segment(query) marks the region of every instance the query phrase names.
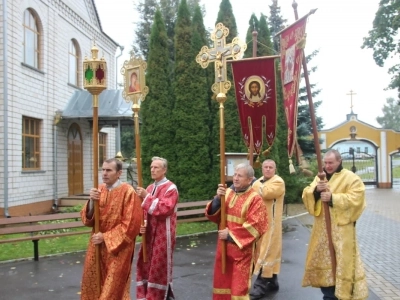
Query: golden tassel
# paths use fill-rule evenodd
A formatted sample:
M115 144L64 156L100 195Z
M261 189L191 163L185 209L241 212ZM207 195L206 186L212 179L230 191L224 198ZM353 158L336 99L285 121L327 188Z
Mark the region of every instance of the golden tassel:
M259 157L259 156L258 154L256 161L257 162L255 162L253 167L256 168L260 168L261 167L261 163Z
M293 163L291 159L289 159L289 168L290 174L292 174L296 173L296 171L293 165Z
M269 146L269 148L263 151L262 153L264 156L268 156L270 153L271 146L270 148Z
M302 164L300 164L303 169L309 169L310 167L308 161L302 156L300 157L301 163Z

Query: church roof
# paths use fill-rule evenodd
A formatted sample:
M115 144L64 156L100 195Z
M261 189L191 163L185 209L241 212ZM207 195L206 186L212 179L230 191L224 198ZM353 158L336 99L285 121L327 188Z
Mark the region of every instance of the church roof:
M130 101L128 104L122 96L122 90L104 90L99 96L99 101L98 116L99 126L115 126L118 124L118 120L124 125L133 125L133 118L132 104ZM92 121L93 117L92 96L87 90L81 90L75 92L71 97L61 115L63 119L83 118Z

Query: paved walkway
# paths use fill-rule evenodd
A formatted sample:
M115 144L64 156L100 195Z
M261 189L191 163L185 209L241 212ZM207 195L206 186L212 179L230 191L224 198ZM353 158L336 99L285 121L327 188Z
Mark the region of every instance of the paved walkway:
M383 299L400 299L400 234L400 190L389 190L367 189L367 208L357 225L359 242L367 273L370 290L370 300ZM66 300L79 299L80 283L85 252L81 252L45 258L41 258L38 263L30 260L0 263L0 300L8 300L12 299L25 300ZM200 300L211 299L213 268L213 263L215 252L216 233L210 233L204 235L187 237L178 239L175 255L174 270L174 289L178 300ZM301 288L301 280L304 268L304 263L309 237L309 229L312 223L312 218L306 214L293 218L285 219L284 224L286 231L283 236L283 243L284 247L282 269L279 278L281 288L279 292L268 296L263 299L291 300L321 300L322 296L318 288ZM135 299L135 284L132 280L131 296Z
M360 250L363 257L367 272L369 287L380 299L390 300L400 300L400 189L367 189L367 208L357 225Z
M360 250L366 270L368 283L372 295L384 300L400 300L400 200L400 185L393 189L378 189L367 186L366 195L367 203L367 207L357 224L357 233ZM309 228L312 226L312 217L308 215L303 215L298 217L302 224Z

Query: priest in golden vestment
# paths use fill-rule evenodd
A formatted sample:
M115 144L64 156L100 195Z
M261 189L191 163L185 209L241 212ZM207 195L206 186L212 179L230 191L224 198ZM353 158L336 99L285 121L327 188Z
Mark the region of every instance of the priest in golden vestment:
M305 272L302 285L321 288L325 300L362 300L368 298L368 290L364 268L361 260L356 237L356 223L366 206L365 197L365 187L359 176L348 170L343 168L340 153L336 150L328 150L324 157L324 171L326 175L327 181L321 181L317 175L313 182L303 190L302 199L309 213L314 216L314 223L311 234L306 261ZM322 208L322 202L328 202L331 219L331 232L336 262L336 271L333 275L331 257L328 242L328 238L324 212Z
M132 186L126 183L122 183L119 179L122 173L122 163L116 159L112 158L105 161L102 167L102 176L103 182L98 189L91 188L90 193L90 199L86 204L81 211L81 218L85 226L94 227L94 208L93 201L99 201L100 218L99 223L99 232L91 235L85 259L81 288L81 300L130 300L131 269L136 237L139 233L142 215L141 202ZM95 258L95 245L99 245L100 251L101 295L98 294L97 276Z
M285 184L282 178L276 174L276 164L272 159L266 159L262 165L262 170L263 176L253 183L253 190L257 192L262 198L267 210L268 221L269 227L267 232L263 234L256 244L255 265L253 274L257 276L250 294L253 299L265 297L270 292L275 292L279 290L278 275L280 273L282 250L282 220L283 206L285 191Z

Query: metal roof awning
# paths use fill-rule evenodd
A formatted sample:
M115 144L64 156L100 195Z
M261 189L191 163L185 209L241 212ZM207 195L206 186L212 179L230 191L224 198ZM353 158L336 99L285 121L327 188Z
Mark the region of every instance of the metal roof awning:
M100 127L109 126L117 126L119 122L122 125L127 125L132 126L133 122L133 118L132 103L127 103L122 96L122 90L104 90L99 96L98 121ZM93 119L92 95L86 90L81 90L74 93L61 114L62 119L86 119L91 122Z

